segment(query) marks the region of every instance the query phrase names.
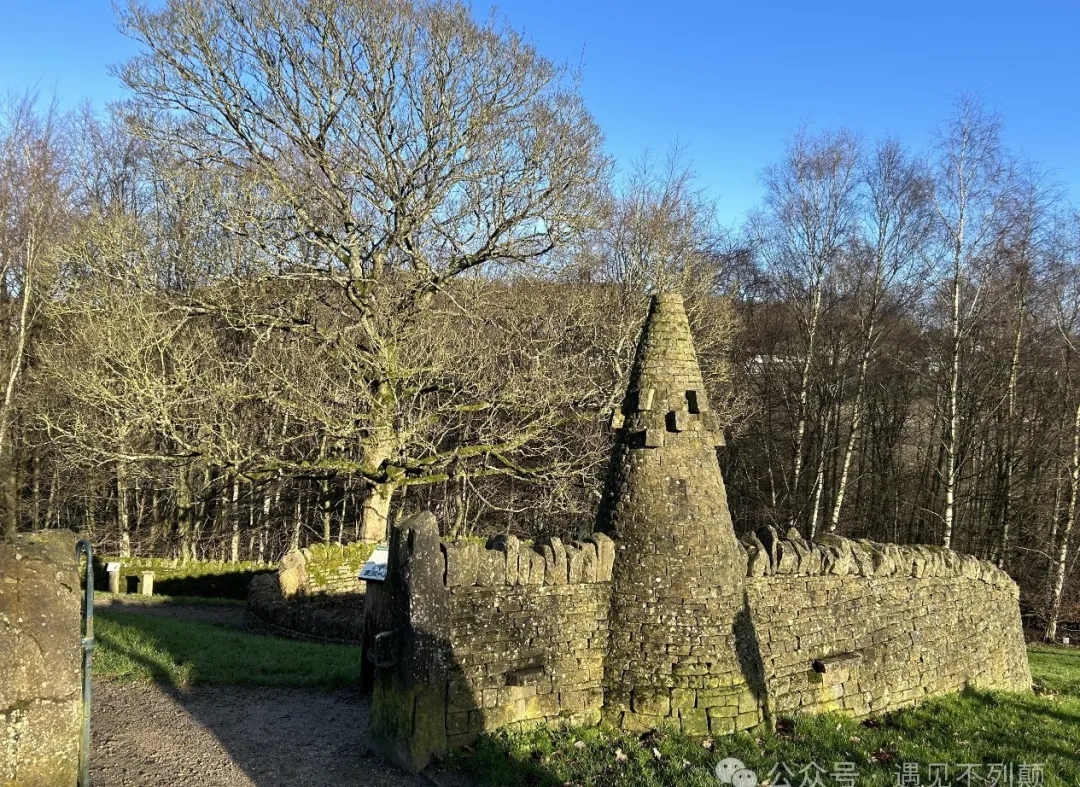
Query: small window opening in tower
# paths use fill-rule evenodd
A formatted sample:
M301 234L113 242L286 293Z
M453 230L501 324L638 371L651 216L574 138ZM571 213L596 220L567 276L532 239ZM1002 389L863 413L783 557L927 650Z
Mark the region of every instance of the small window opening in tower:
M687 390L685 394L688 412L692 414L699 414L700 410L698 400L698 394L696 390Z

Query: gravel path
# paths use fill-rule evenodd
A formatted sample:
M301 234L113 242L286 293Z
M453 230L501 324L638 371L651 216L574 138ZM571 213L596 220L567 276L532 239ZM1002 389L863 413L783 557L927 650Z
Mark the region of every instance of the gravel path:
M415 787L426 783L367 753L366 735L369 701L355 691L231 686L211 686L180 692L154 685L124 685L95 680L93 697L91 778L94 787L346 787L364 785L374 787Z

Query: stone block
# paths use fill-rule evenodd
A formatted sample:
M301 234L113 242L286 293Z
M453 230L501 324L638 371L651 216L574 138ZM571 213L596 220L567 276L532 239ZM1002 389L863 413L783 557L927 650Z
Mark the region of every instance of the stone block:
M564 546L567 560L568 574L567 580L569 584L574 585L583 583L584 569L584 558L582 550L571 544Z
M648 715L631 712L623 712L620 721L620 726L625 730L632 732L645 732L660 728L665 717Z
M640 438L643 448L661 448L664 444L664 432L659 428L648 428L640 432Z
M478 559L476 584L488 587L506 585L506 553L493 549L477 549Z
M546 559L544 554L537 547L529 550L530 571L529 582L532 585L544 585L546 582Z
M708 715L708 720L709 732L714 735L730 735L736 731L736 718L727 716L714 716L711 708Z
M691 426L691 416L686 410L680 409L670 411L667 415L666 422L668 432L678 433L688 431Z
M488 541L487 548L501 551L505 556L505 581L507 585L526 584L520 581L520 540L515 536L507 534L501 534Z
M634 713L652 716L667 716L671 710L670 695L665 688L643 687L638 686L633 690L631 704Z
M280 591L283 598L290 599L307 595L309 581L306 567L307 563L302 553L297 550L291 550L284 555L279 563L277 574Z
M611 581L615 554L615 546L613 540L604 533L596 532L589 538L596 547L597 555L597 564L596 581L601 582Z
M671 708L679 710L686 709L695 708L697 703L697 691L689 689L672 689L670 693L670 700Z
M540 666L535 666L514 670L506 674L506 685L519 687L530 686L536 686L543 678L545 674L544 668Z
M630 394L631 408L634 412L646 412L652 410L655 396L655 388L650 387L645 389L632 391Z
M75 559L75 537L70 531L40 531L15 535L9 542L0 537L0 783L16 785L74 785L77 776L81 731L82 702L80 612L81 602L80 577Z
M592 583L596 582L597 574L597 555L595 543L586 541L584 542L575 542L575 547L581 551L582 569L582 576L580 581L586 583Z
M460 541L453 544L443 544L442 548L445 554L446 569L445 580L446 587L465 587L475 585L478 573L479 551L478 545L468 542Z
M707 712L705 709L688 709L684 708L679 710L679 716L681 729L683 733L691 735L706 735L709 731L709 726Z
M749 712L744 712L739 714L736 720L736 727L740 730L745 730L754 727L760 723L761 719L760 714L756 711Z

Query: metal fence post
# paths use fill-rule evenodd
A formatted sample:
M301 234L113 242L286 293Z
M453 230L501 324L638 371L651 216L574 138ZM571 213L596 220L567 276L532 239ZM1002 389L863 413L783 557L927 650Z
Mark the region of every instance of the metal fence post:
M88 539L80 539L76 545L76 561L84 554L86 558L85 579L85 597L82 615L83 681L83 725L79 759L79 787L90 787L89 764L91 740L91 675L92 653L94 644L93 623L94 590L93 575L93 549Z

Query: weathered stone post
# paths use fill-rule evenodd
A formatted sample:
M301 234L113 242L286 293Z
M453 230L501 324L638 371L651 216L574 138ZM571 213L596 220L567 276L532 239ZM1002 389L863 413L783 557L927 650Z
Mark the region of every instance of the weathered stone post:
M376 634L374 645L375 674L371 709L371 735L373 746L388 759L413 772L420 772L435 756L446 752L446 690L450 659L449 639L450 613L448 594L443 581L445 566L436 520L432 514L426 512L403 520L394 527L390 535L387 575L382 603L387 612L379 619L395 621L397 628Z
M153 594L154 581L155 575L153 571L145 571L141 573L140 590L142 596L152 596Z
M612 534L616 544L610 642L606 665L605 712L613 722L634 730L672 725L690 733L726 733L757 724L761 718L759 702L747 684L737 652L735 623L744 606L745 558L735 538L715 450L723 436L709 407L681 296L665 293L654 298L620 413L616 417L617 438L597 527Z
M114 570L107 570L107 582L108 592L111 594L119 594L120 590L120 576L119 565Z
M77 565L74 558L75 535L66 531L43 531L17 535L11 543L0 542L0 783L8 787L74 787L77 781L82 730L82 657L80 619L81 590Z

